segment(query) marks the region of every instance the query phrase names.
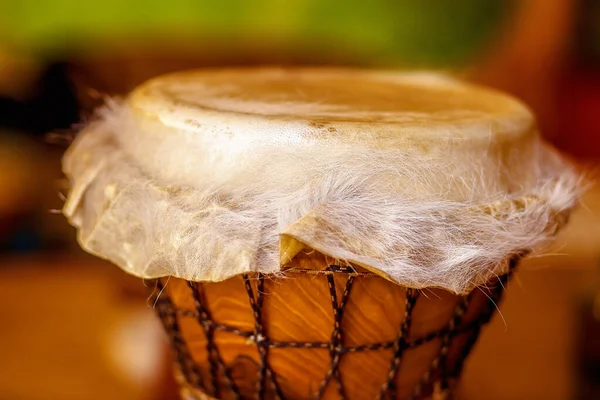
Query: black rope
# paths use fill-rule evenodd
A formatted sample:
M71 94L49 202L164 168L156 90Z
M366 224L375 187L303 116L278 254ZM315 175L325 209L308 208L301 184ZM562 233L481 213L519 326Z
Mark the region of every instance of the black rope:
M466 322L463 318L472 298L477 292L462 297L455 309L451 318L443 329L418 338L412 338L410 334L413 310L420 296L420 291L407 288L403 317L397 339L393 341L345 347L343 337L343 313L349 298L355 277L363 276L350 267L330 266L326 271L318 271L294 269L289 272L322 276L327 280L333 313L333 328L330 342L284 342L271 340L264 326L263 315L265 276L259 273L256 279L243 274L243 280L255 322L254 331L246 331L215 322L211 317L201 290L202 284L188 282L194 301L195 310L177 309L166 292L156 300L157 310L165 328L170 336L177 363L187 384L194 389L210 394L216 398L242 398L229 370L221 357L214 337L216 331L228 332L253 341L258 351L258 372L255 393L257 399L285 399L275 372L269 363L269 350L273 348L329 350L330 367L313 396L318 399L323 396L328 385L332 381L336 383L338 399L347 398L340 370L340 364L344 354L392 349L393 355L388 373L377 397L395 400L397 391L396 382L404 352L408 349L420 346L435 340L441 340L440 349L426 372L413 390L413 399L433 392L434 386L443 391L448 391L459 375L465 360L479 335L481 327L490 320L502 295L505 284L521 256L517 256L510 260L508 273L491 282L487 287L480 287L488 296L486 305L475 320ZM195 362L190 355L179 327L178 318L193 318L200 324L206 338L207 362L210 369L212 392L205 384ZM460 335L467 335L466 341L453 365L448 365L448 354L454 339ZM345 274L347 278L342 295L338 302L336 274ZM225 380L226 386L219 385L219 373ZM229 389L227 395L222 388ZM255 281L256 291L252 286Z

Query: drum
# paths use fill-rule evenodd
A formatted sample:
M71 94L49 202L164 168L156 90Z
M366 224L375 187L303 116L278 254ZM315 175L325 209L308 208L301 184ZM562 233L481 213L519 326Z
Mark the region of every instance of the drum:
M461 369L481 330L497 308L508 279L520 259L551 241L564 224L579 195L579 178L574 168L540 140L532 114L520 102L500 93L434 73L308 68L258 68L191 71L158 77L138 87L127 98L109 103L79 134L64 157L63 168L72 185L63 212L78 231L78 241L85 250L113 262L131 274L154 281L153 304L171 341L177 375L184 399L403 399L448 398L460 375Z

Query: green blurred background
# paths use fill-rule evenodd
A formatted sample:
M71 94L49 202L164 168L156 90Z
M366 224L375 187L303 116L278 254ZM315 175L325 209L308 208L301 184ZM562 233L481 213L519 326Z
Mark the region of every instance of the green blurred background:
M487 42L510 11L511 3L504 0L455 0L451 2L435 0L380 0L358 1L304 0L239 0L217 1L179 0L162 1L158 0L136 1L105 0L101 2L69 0L8 1L4 0L0 9L0 32L4 42L40 55L61 51L94 52L97 46L111 46L114 42L136 37L145 40L186 40L203 42L212 41L221 46L258 41L288 47L290 52L301 49L319 52L332 48L368 63L377 62L393 63L448 64L464 63Z

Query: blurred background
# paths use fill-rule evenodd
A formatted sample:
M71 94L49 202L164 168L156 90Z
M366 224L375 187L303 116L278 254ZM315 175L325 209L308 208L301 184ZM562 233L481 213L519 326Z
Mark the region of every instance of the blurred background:
M439 69L510 92L528 103L537 115L545 138L594 173L600 160L600 0L373 0L361 2L318 0L144 0L0 0L0 320L0 400L54 400L87 399L168 400L176 398L168 373L169 355L147 299L145 284L79 251L74 232L57 213L65 187L61 179L60 158L68 137L105 96L123 94L151 76L180 69L223 65L292 64ZM527 261L510 283L501 318L496 317L484 333L467 365L458 399L600 399L600 190L592 187L560 241L546 255Z

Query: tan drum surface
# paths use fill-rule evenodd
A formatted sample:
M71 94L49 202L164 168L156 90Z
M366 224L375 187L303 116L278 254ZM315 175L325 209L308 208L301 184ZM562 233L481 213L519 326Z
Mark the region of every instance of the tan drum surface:
M501 296L507 275L465 296L458 296L440 289L418 291L404 288L373 274L349 267L329 265L323 256L314 253L299 255L282 276L243 275L219 283L193 283L173 278L158 281L156 307L170 336L177 360L176 370L182 382L184 399L203 399L207 395L222 399L313 399L371 399L375 398L406 399L445 398L459 376L464 360L478 336L481 326L489 320Z

